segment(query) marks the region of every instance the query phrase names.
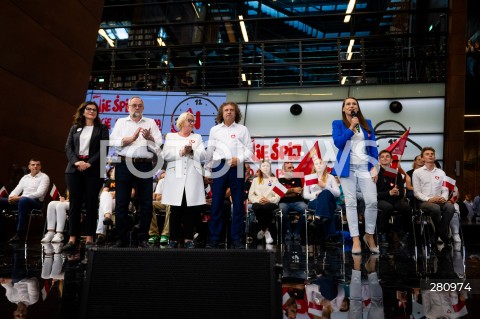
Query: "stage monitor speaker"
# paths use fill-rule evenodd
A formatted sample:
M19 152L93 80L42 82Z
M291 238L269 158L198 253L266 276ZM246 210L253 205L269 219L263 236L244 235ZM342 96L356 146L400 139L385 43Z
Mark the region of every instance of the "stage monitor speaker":
M81 318L89 319L102 318L172 318L193 319L206 318L210 319L281 318L281 283L275 271L275 257L273 252L257 250L232 250L176 249L162 250L97 248L89 252L87 270L81 304L82 313Z

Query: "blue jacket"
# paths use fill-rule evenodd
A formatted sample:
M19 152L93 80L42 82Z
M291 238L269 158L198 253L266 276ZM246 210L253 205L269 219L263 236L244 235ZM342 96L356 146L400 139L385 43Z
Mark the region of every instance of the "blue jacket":
M348 177L349 175L350 160L351 138L354 134L353 131L344 125L342 120L334 120L332 123L332 136L335 146L338 148L337 159L332 172L333 175L337 175L343 177ZM369 157L368 166L369 170L378 163L378 151L376 145L376 139L371 121L367 119L367 123L372 133L369 133L362 128L366 144L366 152Z

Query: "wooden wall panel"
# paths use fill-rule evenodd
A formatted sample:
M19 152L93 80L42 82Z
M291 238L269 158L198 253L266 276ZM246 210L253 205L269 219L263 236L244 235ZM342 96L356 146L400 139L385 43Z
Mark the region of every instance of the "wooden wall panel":
M2 37L3 48L0 52L0 93L2 97L0 101L0 145L2 152L0 159L0 185L6 184L13 164L24 166L32 156L38 157L42 160L44 169L61 189L65 189L63 174L66 163L66 158L63 150L66 136L72 120L72 116L79 104L84 101L90 74L104 1L99 0L41 1L21 1L5 0L0 2L0 17L5 27Z

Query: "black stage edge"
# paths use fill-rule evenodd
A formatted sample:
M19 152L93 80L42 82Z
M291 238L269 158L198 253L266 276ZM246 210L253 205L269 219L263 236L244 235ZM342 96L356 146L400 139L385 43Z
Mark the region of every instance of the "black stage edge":
M281 283L275 271L275 254L269 251L243 250L168 249L164 250L96 248L88 252L87 276L83 291L81 309L81 318L89 319L102 318L172 318L193 319L203 318L214 319L237 318L241 319L250 318L281 318Z

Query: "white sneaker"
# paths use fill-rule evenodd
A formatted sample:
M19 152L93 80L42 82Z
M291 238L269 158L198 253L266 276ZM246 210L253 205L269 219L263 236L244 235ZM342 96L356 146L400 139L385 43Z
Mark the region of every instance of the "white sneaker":
M269 230L265 231L264 235L265 235L266 244L272 244L274 241L269 231L267 231Z
M55 235L55 232L50 232L50 231L45 234L45 235L41 240L42 243L46 243L51 242Z
M459 234L453 234L452 239L453 237L453 241L456 243L460 243L461 242L461 238L460 238Z
M50 240L54 243L58 243L63 242L64 238L64 237L62 233L56 233L52 240Z
M257 239L261 240L262 239L264 238L265 234L263 230L260 230L257 234Z

